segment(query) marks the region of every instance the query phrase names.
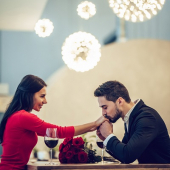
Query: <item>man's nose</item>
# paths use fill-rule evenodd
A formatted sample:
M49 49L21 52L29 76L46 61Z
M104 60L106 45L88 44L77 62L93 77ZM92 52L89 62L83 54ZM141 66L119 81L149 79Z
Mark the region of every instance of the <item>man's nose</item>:
M104 117L106 114L106 113L103 109L102 114Z

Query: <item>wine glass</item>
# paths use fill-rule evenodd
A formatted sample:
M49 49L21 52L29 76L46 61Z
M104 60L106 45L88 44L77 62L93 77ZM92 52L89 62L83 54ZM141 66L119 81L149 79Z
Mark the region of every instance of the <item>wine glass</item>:
M58 143L58 141L57 128L47 128L46 130L46 134L44 138L44 143L45 141L46 146L50 148L50 163L47 164L51 165L55 165L57 163L52 162L52 148L54 148Z
M102 159L102 165L104 162L103 158L104 156L104 149L105 147L103 143L103 139L102 141L96 134L96 143L98 147L102 149L102 157L101 155Z

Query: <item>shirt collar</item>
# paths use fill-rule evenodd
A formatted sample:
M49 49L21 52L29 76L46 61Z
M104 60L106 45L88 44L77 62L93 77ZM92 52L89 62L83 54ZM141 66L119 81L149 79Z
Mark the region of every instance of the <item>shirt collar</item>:
M124 123L127 123L129 119L131 113L140 100L141 99L136 99L138 100L134 101L135 105L128 111L124 118Z

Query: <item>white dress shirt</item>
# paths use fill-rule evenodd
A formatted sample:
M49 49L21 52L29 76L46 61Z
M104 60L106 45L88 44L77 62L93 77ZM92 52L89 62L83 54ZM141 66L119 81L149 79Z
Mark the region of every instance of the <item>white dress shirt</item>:
M130 115L137 104L140 100L141 99L138 99L134 102L135 104L127 113L124 118L124 122L126 126L127 130L128 133L129 119ZM116 136L114 134L110 134L103 142L104 145L107 146L107 144L111 137Z

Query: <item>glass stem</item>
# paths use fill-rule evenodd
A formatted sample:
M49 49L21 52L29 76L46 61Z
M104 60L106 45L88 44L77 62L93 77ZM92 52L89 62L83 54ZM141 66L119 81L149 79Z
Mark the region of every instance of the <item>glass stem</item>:
M50 148L50 164L52 164L52 148Z
M103 161L104 153L104 149L102 149L102 163Z

